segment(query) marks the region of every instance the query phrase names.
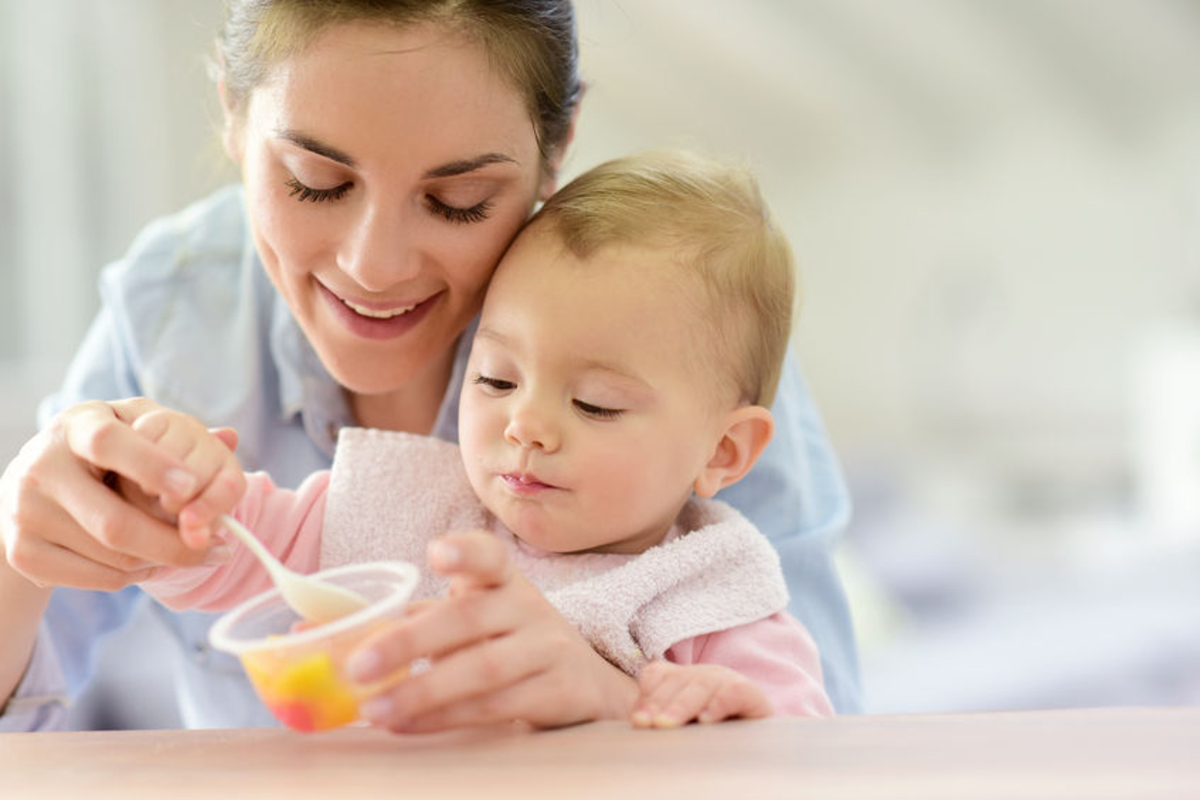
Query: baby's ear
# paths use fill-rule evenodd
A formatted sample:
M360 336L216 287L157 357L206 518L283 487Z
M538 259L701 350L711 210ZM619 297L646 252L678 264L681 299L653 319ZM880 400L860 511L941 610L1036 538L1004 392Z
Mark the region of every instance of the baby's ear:
M693 490L700 497L712 497L721 489L738 481L752 468L773 436L774 422L770 410L761 406L743 406L731 412L727 417L725 430L716 447L712 456L694 483Z

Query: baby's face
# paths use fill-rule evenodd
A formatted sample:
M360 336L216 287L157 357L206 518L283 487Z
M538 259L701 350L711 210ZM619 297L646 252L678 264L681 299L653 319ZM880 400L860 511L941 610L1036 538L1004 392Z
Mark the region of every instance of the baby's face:
M525 542L548 551L641 552L665 535L722 435L725 415L713 390L712 365L702 364L697 338L711 335L686 284L665 251L622 246L605 248L581 263L549 233L523 234L502 262L490 287L470 357L460 405L460 440L468 478L484 504Z

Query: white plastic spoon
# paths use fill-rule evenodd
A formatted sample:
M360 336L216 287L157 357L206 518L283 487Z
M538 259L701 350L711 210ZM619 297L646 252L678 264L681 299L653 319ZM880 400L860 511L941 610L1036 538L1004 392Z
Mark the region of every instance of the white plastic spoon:
M250 531L229 515L222 515L220 522L254 554L266 568L283 599L296 613L306 620L318 623L329 622L366 607L368 603L362 596L350 589L292 571L275 558Z

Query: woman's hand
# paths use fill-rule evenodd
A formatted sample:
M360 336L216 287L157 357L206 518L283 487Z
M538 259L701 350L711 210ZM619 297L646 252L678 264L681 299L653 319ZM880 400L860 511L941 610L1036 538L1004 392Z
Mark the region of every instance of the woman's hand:
M202 482L180 458L171 455L132 427L138 418L162 407L142 398L113 402L86 402L65 410L22 448L0 478L0 531L9 565L26 579L40 586L56 585L113 591L146 579L158 565L193 566L204 562L209 550L189 548L174 527L130 505L104 481L115 474L131 481L148 495L163 499L164 507L180 508L198 499L212 500L215 507L226 501L208 496L210 491L222 496L231 490L223 481Z
M429 545L430 566L437 572L452 577L449 596L421 605L419 610L361 646L349 665L353 677L363 683L379 679L419 658L429 658L431 665L364 704L363 713L374 723L399 732L416 732L520 720L535 727L553 727L604 718L628 718L639 695L636 682L596 654L589 644L511 564L502 543L488 532L477 531L440 537Z

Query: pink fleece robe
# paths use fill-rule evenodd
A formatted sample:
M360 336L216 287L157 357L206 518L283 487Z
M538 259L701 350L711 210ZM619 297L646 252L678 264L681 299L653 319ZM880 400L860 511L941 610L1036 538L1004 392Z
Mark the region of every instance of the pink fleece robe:
M778 715L829 716L834 712L824 691L816 645L798 620L785 613L787 595L774 551L762 536L731 507L711 501L692 501L665 542L637 556L605 554L564 555L535 550L512 535L476 499L463 472L457 446L425 437L363 429L343 430L332 470L311 475L296 491L280 489L262 472L248 475L249 488L234 514L292 569L304 573L355 562L396 559L422 563L427 540L443 532L487 527L504 540L516 565L605 657L634 677L647 661L659 658L678 664L721 664L749 677L766 693ZM236 548L234 560L222 566L162 571L142 587L170 608L222 611L270 587L268 575L244 548ZM425 571L414 598L442 594L445 580Z

